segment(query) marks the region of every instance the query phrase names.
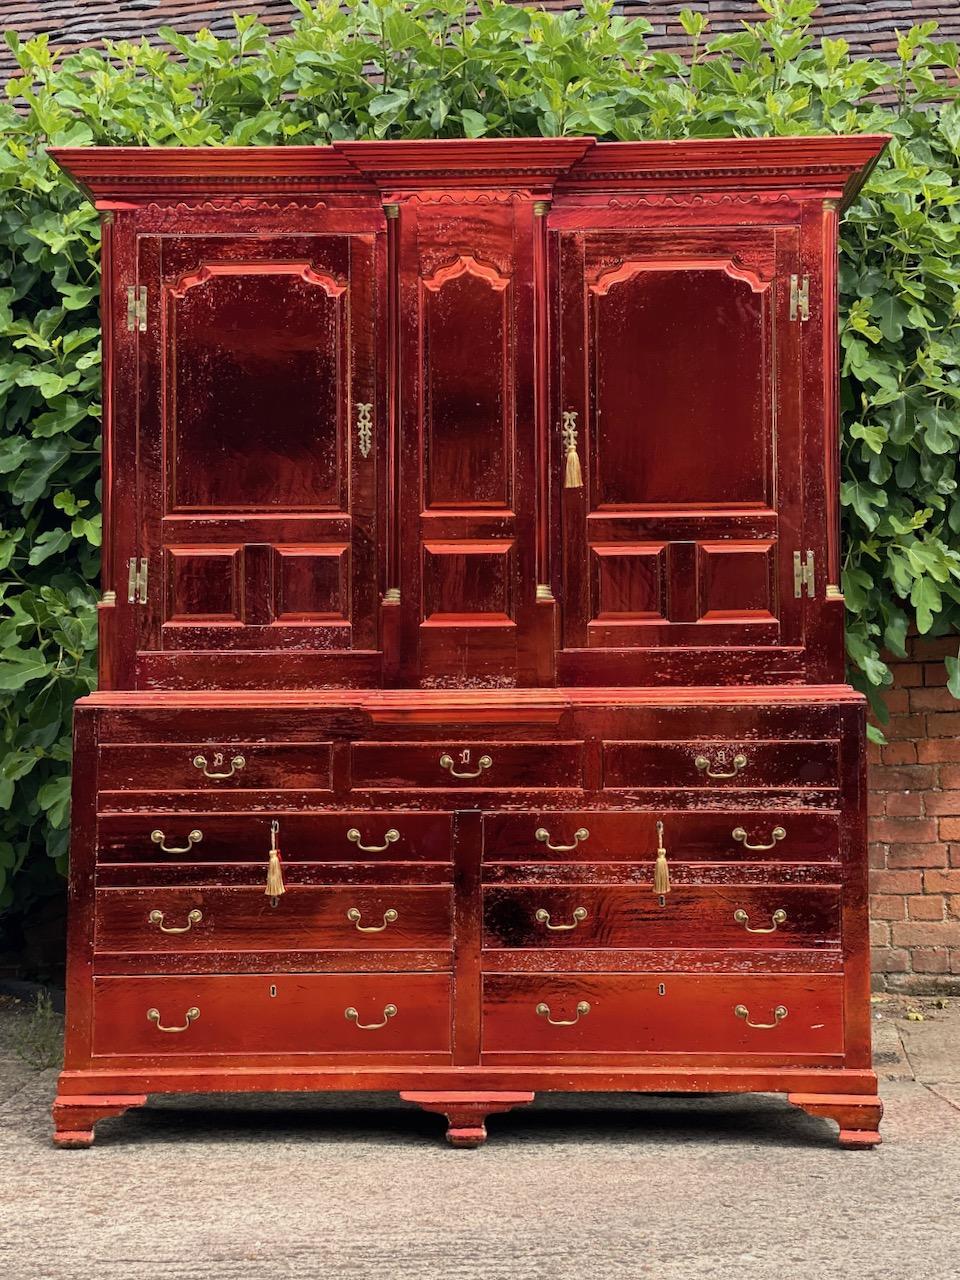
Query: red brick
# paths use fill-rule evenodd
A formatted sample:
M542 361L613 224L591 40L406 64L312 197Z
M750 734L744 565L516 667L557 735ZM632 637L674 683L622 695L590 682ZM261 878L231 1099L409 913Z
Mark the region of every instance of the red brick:
M928 798L938 793L932 792L891 792L887 793L871 793L878 796L885 795L885 813L890 816L903 816L910 817L923 815Z
M941 660L948 656L958 656L958 639L954 636L944 636L934 638L916 637L911 646L911 657L923 661L936 661Z
M944 764L939 771L940 781L941 787L945 789L960 789L960 765L948 764Z
M923 871L923 887L925 893L960 893L960 871L931 870ZM875 892L907 892L903 890L898 890L877 886Z
M951 973L960 974L960 951L955 951L950 953L950 967Z
M895 945L908 947L923 946L960 946L960 921L943 920L927 922L913 921L893 923L891 927L892 940Z
M960 840L960 818L947 817L949 818L939 818L939 831L940 839L944 841L955 841Z
M929 764L948 761L960 761L960 739L955 740L945 739L920 740L916 745L919 762Z
M914 712L931 711L942 711L949 712L958 710L958 702L946 687L927 687L919 689L910 689L909 694L909 709Z
M888 947L890 938L890 927L888 923L882 921L870 920L870 941L872 946L877 947Z
M948 918L956 919L960 919L960 894L951 894L946 900L947 914Z
M921 949L913 950L911 958L914 971L920 973L944 973L948 971L949 953L945 950Z
M889 713L893 716L905 715L913 708L910 700L911 696L906 688L898 688L894 687L883 695ZM941 709L939 708L916 708L917 710L928 709Z
M904 741L889 743L881 747L881 758L884 764L891 765L916 763L918 756L918 743Z
M887 847L885 844L877 843L868 845L868 866L872 869L881 869L886 867L887 861Z
M960 844L948 846L947 855L948 853L948 862L951 867L960 867Z
M872 895L870 899L870 915L877 920L902 921L906 918L905 899L901 896ZM943 914L941 904L941 912L936 918L941 919Z
M924 844L920 845L896 844L888 848L886 865L892 870L908 868L942 868L944 864L944 850L941 844Z
M888 740L918 740L924 737L929 730L928 726L930 721L948 717L941 717L937 715L929 715L925 717L919 714L893 717L887 725L883 726L883 731ZM953 729L944 728L936 736L945 736L949 733L958 731L955 724Z
M923 664L924 686L931 687L945 686L948 679L945 662L928 662Z
M871 959L873 972L886 973L900 973L909 971L909 953L905 950L886 947L872 951Z
M960 815L960 790L946 790L944 791L928 791L923 798L927 815ZM889 795L888 801L894 799L894 795Z
M913 896L906 898L907 912L908 918L912 920L944 920L944 900L941 894Z
M878 767L873 769L869 776L869 783L872 789L884 791L924 790L936 785L937 771L929 765L916 765L900 767Z
M932 737L960 737L960 708L957 710L951 713L934 713L926 716L926 735ZM920 738L923 733L906 733L898 736ZM920 717L905 717L903 723ZM892 736L887 732L888 737Z
M936 820L920 818L903 818L883 817L873 819L870 824L871 839L882 842L890 842L919 844L936 842L940 835Z
M912 894L921 892L923 885L922 873L918 871L897 871L878 870L870 872L870 888L872 892L883 894ZM945 873L928 872L927 875Z
M921 686L924 682L923 677L923 666L919 663L902 662L893 664L895 686L905 688Z
M874 817L883 816L887 810L887 798L893 798L898 793L869 792L867 798L867 811L869 816Z

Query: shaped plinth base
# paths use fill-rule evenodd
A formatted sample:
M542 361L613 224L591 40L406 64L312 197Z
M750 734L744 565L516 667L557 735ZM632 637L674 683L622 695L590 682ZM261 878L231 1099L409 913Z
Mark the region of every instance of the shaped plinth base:
M855 1149L874 1147L882 1142L878 1129L883 1110L882 1102L878 1096L863 1095L795 1094L788 1094L788 1101L811 1115L823 1117L836 1121L839 1127L839 1145L844 1148Z
M487 1131L484 1123L487 1115L501 1113L533 1101L535 1094L531 1092L480 1093L476 1092L400 1092L401 1099L417 1104L424 1110L444 1115L448 1120L447 1140L453 1147L476 1148L486 1140Z
M89 1147L94 1141L94 1125L102 1119L122 1114L131 1108L144 1105L147 1100L146 1095L107 1095L103 1096L58 1096L55 1100L52 1109L54 1124L53 1142L58 1146L66 1148L76 1148Z

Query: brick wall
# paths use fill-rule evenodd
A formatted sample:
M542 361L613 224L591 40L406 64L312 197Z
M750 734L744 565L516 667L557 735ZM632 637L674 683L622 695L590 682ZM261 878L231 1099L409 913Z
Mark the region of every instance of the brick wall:
M884 730L889 744L871 747L870 784L870 868L874 985L879 989L918 993L960 993L960 705L947 690L944 657L958 653L958 637L933 640L915 639L908 660L894 663L895 683L887 698L892 718Z

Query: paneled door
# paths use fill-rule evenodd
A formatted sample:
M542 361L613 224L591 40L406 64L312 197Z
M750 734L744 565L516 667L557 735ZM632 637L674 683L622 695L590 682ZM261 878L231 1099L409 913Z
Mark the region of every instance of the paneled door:
M377 368L378 297L383 287L383 236L372 234L141 236L137 272L147 291L147 318L138 349L141 547L130 577L130 593L139 595L138 684L271 684L279 681L377 683L379 500L383 463L383 407ZM217 669L204 676L205 653Z
M562 519L557 525L562 631L559 679L617 679L617 658L638 684L659 670L679 678L713 679L702 663L722 662L724 649L753 650L764 666L778 650L786 670L802 642L802 610L794 589L794 553L803 550L800 325L790 319L792 284L798 273L798 238L795 228L724 229L560 231L552 244L559 337L553 491L561 495ZM570 450L576 450L583 486L569 486L566 462ZM659 669L645 664L657 649L671 651Z

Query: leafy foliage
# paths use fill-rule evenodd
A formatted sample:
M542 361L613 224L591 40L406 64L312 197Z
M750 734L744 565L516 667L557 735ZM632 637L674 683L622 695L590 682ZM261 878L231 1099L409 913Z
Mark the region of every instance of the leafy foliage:
M203 31L191 39L162 28L157 44L118 43L57 59L44 36L23 42L8 34L22 74L10 82L0 115L6 143L0 156L0 499L0 910L50 891L67 853L70 708L76 697L94 686L95 608L100 531L97 279L98 227L95 213L44 154L49 144L322 144L334 139L591 133L615 139L889 131L895 140L843 229L842 252L845 565L849 649L855 680L870 692L890 683L883 652L903 653L908 628L939 634L960 629L960 507L956 477L960 419L959 255L960 116L956 45L935 43L933 22L900 35L896 63L851 59L844 41L810 37L814 0L758 0L758 23L711 40L703 14L685 11L686 56L647 50L645 21L612 17L609 5L588 0L582 12L549 13L486 0L468 21L465 0L379 0L347 6L292 0L301 14L292 34L274 39L253 17L237 18L229 41ZM949 686L960 697L960 662L948 661Z

